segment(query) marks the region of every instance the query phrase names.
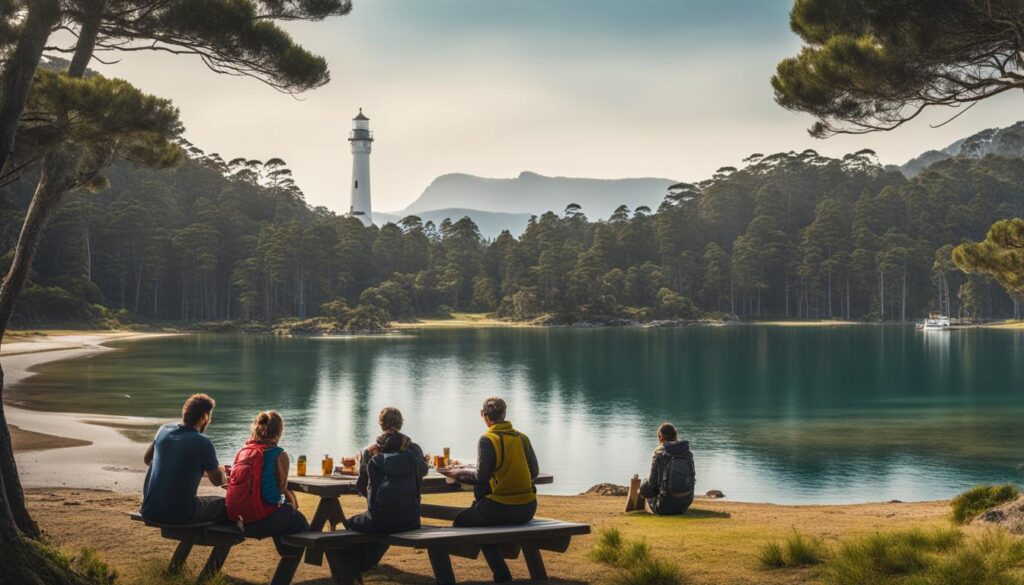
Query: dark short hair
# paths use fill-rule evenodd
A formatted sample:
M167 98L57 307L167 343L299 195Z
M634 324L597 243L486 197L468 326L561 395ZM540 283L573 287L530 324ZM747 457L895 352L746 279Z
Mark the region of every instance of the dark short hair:
M193 395L187 399L182 409L182 419L185 424L190 426L194 426L198 424L204 415L209 414L216 407L216 402L209 396L205 394L199 393Z
M676 428L671 424L667 422L660 424L658 432L662 438L669 441L676 440L678 436Z
M507 406L504 400L498 397L491 397L486 399L481 410L481 414L494 423L504 422L507 410Z
M265 411L257 415L252 424L250 439L258 441L267 441L279 439L283 432L284 422L282 417L277 411Z
M378 422L382 430L387 431L401 431L404 421L402 413L399 409L392 407L385 407L379 412Z

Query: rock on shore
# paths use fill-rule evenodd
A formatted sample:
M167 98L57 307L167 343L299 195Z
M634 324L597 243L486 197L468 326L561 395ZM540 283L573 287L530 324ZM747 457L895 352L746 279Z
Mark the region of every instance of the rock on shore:
M1024 535L1024 495L1017 499L982 513L979 517L972 521L972 524L976 524L1001 527L1015 534Z
M619 496L624 497L628 495L628 487L609 483L601 483L591 487L581 495L594 496Z

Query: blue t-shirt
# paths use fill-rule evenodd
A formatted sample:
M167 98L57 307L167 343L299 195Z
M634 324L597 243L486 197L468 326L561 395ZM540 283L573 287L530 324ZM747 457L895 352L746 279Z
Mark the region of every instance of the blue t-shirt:
M145 480L141 515L148 520L165 523L186 523L196 511L196 493L203 474L218 468L218 460L212 442L195 428L177 423L170 423L160 428L154 440L154 455Z
M282 503L282 496L280 489L276 468L279 455L283 452L283 448L276 446L266 450L264 453L264 462L261 480L261 491L264 501L271 505L277 505Z

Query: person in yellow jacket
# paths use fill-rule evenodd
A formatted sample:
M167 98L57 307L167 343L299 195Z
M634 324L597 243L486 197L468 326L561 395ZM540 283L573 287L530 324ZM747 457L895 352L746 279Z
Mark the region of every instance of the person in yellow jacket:
M474 527L524 524L533 520L537 507L535 480L539 474L539 464L528 436L515 430L510 422L506 421L507 405L502 398L492 397L485 401L480 413L487 427L478 444L478 459L476 469L454 471L450 475L460 483L474 485L475 500L472 506L459 514L454 521L455 527ZM512 582L511 574L498 546L481 546L496 583ZM443 551L429 550L430 558L438 585L449 585L456 582L448 554Z

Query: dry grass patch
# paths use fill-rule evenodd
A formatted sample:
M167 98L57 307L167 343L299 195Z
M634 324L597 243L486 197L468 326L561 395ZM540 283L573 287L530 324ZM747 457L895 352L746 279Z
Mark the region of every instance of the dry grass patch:
M612 567L614 571L609 581L613 585L680 585L688 581L679 566L654 555L645 540L637 539L631 540L625 539L617 528L611 527L602 531L597 544L590 551L590 560Z
M820 564L824 561L823 547L820 539L803 535L794 530L792 535L785 541L781 543L775 541L767 543L761 550L759 557L759 561L762 568L771 569L808 567Z

